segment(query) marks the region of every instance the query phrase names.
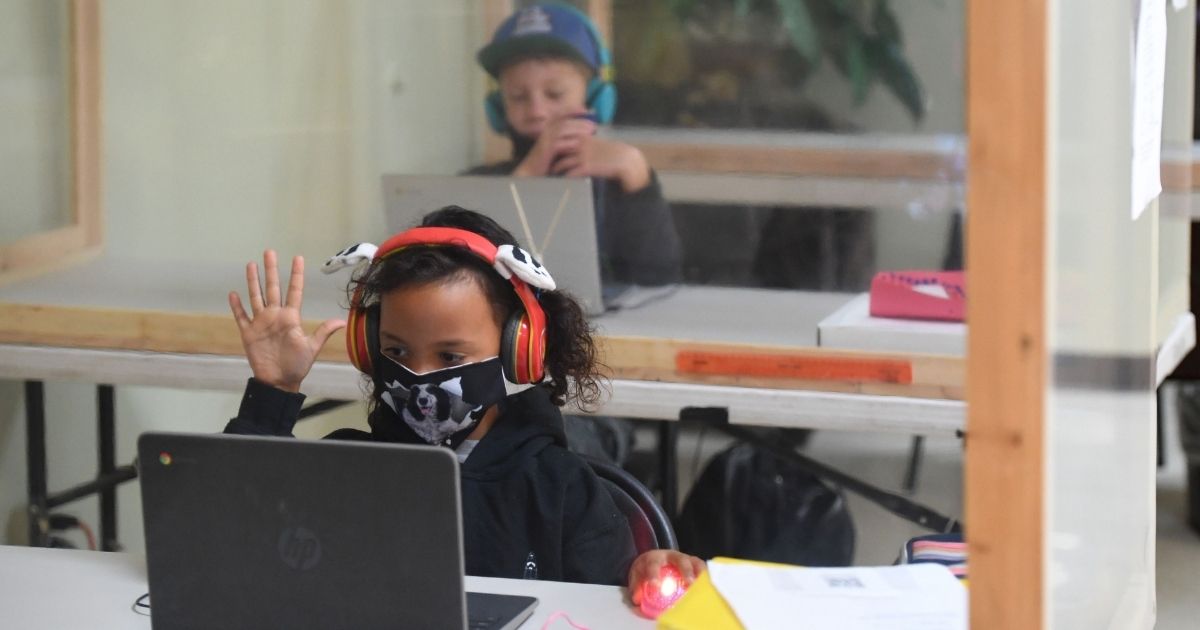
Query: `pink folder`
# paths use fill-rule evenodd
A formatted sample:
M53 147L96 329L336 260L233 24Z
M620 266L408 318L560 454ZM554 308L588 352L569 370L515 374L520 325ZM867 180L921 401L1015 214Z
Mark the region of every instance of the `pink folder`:
M879 272L872 279L870 291L870 316L875 317L953 321L964 321L966 296L965 275L963 271L935 271L905 270Z

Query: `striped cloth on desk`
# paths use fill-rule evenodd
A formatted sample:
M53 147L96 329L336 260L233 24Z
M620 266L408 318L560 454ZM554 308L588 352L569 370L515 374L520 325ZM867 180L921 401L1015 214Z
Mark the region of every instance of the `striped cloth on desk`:
M915 537L911 539L904 545L898 563L902 564L907 563L929 562L945 565L960 580L965 580L967 576L967 545L961 533L935 534Z

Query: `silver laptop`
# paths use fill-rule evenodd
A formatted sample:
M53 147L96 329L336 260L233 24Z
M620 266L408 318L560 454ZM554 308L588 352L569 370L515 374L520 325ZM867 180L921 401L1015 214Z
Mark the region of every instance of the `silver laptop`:
M590 316L604 312L591 181L586 178L518 178L492 176L383 175L386 227L393 234L415 226L424 214L447 205L456 205L488 215L514 235L523 247L533 251L552 274L558 286L576 297ZM518 209L518 203L524 211L524 222Z
M465 592L458 465L452 451L438 447L208 434L144 433L138 444L152 626L155 630L193 628L347 628L488 628L499 630L515 628L533 613L535 598Z

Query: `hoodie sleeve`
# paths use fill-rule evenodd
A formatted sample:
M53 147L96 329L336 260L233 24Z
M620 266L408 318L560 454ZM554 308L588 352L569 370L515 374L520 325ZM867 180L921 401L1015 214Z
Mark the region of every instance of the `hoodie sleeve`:
M679 282L682 276L682 248L671 209L665 199L656 173L651 170L651 182L645 187L632 193L625 193L618 180L607 180L596 189L598 220L601 232L602 260L614 281L653 286Z
M573 483L569 484L564 517L563 579L572 582L625 586L630 566L637 554L631 530L626 519L619 511L599 478L584 465Z
M306 397L302 394L289 392L273 387L254 378L249 378L237 416L227 423L223 433L252 435L293 436L293 428L299 417L299 412Z

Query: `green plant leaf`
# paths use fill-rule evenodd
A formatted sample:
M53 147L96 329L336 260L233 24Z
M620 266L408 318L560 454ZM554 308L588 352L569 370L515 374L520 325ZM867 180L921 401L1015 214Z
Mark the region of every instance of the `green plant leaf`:
M853 0L826 0L825 4L827 4L838 13L844 16L853 17L854 11Z
M670 0L670 9L680 20L684 20L692 14L695 9L695 5L697 4L697 0Z
M846 42L845 57L845 73L852 83L854 104L857 106L862 105L865 101L872 78L872 67L869 61L863 40L858 37L849 37Z
M814 66L819 61L821 54L820 38L808 7L804 0L776 0L781 14L783 25L793 46L805 60Z
M868 43L867 52L878 71L878 76L888 88L902 103L916 122L920 122L924 118L925 109L924 92L919 80L899 46L880 38L875 38Z
M871 26L877 35L892 43L899 45L903 44L902 33L899 24L889 5L887 0L875 0Z

